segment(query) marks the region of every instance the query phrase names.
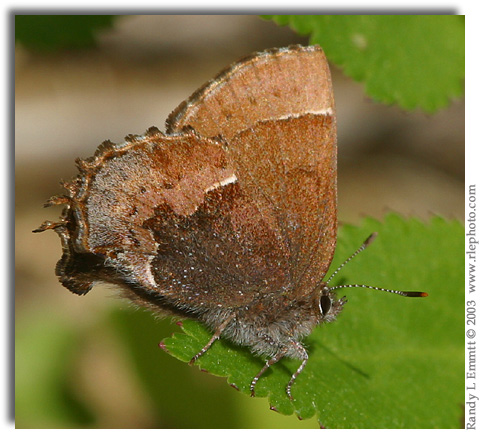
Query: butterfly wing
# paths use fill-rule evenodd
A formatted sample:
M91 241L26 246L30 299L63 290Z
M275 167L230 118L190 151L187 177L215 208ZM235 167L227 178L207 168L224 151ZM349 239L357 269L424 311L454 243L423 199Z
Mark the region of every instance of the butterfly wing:
M51 203L68 204L60 223L46 223L39 231L53 227L62 237L63 255L57 266L57 273L63 285L79 295L88 292L95 281L104 281L124 286L132 291L128 295L139 304L172 312L186 308L197 310L208 306L243 305L260 293L274 293L286 284L288 267L286 249L281 240L275 236L275 220L271 210L259 211L257 206L240 188L228 160L226 148L221 140L201 136L192 131L170 136L151 128L144 136L129 137L127 143L119 145L104 143L92 158L78 162L80 173L72 182L65 184L71 195L53 199Z
M226 141L230 158L241 189L258 208L261 213L274 213L276 235L282 239L288 250L288 270L291 294L295 297L306 296L324 278L334 254L336 239L336 129L333 94L328 64L322 49L316 46L305 47L296 46L255 54L229 67L183 102L167 119L167 132L173 134L188 126L205 136L213 137L219 135Z
M51 203L67 203L61 222L44 224L41 229L54 228L62 237L63 255L57 266L57 273L65 286L76 293L85 294L98 279L132 288L138 303L161 308L198 310L212 304L217 307L246 305L258 295L282 293L298 298L306 297L325 275L334 252L336 228L336 140L334 107L328 65L321 49L317 47L293 47L256 54L233 65L199 90L170 116L167 122L167 136L154 129L139 137L130 137L123 145L103 144L92 159L79 163L80 175L66 186L71 195L54 199Z

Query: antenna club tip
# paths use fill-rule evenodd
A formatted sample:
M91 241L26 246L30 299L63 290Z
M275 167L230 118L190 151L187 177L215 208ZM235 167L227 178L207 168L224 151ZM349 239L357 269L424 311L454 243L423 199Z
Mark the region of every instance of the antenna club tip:
M408 297L427 297L428 295L428 293L424 292L410 292L406 291L408 292L402 292Z
M365 240L364 245L366 246L370 245L376 238L378 236L378 232L374 232Z

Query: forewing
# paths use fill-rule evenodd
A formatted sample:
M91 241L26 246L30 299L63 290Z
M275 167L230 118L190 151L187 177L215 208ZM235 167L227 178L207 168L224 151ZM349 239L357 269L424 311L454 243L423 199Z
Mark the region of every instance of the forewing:
M281 237L289 249L289 273L293 297L306 296L323 279L333 257L336 241L336 128L333 94L328 65L323 52L319 47L292 47L255 54L231 66L195 93L172 113L167 121L167 132L178 132L189 125L204 136L220 136L226 140L234 169L243 192L256 202L261 214L273 211L278 227L277 236Z

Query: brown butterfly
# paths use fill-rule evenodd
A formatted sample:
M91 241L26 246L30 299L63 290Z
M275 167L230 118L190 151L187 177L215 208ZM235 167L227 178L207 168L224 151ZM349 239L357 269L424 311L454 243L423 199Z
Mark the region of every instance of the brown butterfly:
M258 378L274 363L285 357L301 359L302 363L292 376L286 390L290 399L292 385L307 363L308 355L301 341L317 324L335 320L344 303L332 290L349 286L329 288L324 278L334 255L337 223L336 160L336 120L329 68L323 50L317 46L293 46L253 54L230 66L198 90L168 117L166 134L152 127L142 136L128 136L123 144L103 143L92 158L77 163L81 174L65 185L69 195L52 197L47 205L65 204L60 222L45 222L37 231L53 229L61 236L63 255L56 267L56 273L64 286L76 294L86 294L97 280L127 288L130 300L157 313L197 319L207 325L213 333L212 338L191 362L195 361L220 337L251 348L252 352L268 358L265 365L249 385L253 396ZM394 292L406 296L425 296L424 292Z

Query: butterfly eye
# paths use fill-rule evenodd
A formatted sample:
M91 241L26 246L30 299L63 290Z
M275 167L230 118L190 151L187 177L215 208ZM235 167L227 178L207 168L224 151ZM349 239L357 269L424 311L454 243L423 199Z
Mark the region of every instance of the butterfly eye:
M319 304L321 312L324 316L329 312L332 305L330 297L326 295L322 295L320 299L320 304Z

